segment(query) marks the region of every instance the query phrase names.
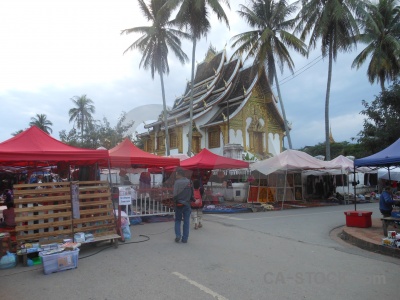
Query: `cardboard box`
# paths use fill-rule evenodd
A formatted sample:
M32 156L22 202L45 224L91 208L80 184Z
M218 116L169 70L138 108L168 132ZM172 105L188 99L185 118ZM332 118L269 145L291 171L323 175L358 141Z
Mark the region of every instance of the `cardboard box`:
M70 251L65 251L58 253L46 255L45 256L42 252L38 254L42 259L44 274L50 274L56 272L77 268L78 263L79 249L77 249Z
M386 238L382 238L382 245L389 246L394 246L394 244L395 240L393 239Z

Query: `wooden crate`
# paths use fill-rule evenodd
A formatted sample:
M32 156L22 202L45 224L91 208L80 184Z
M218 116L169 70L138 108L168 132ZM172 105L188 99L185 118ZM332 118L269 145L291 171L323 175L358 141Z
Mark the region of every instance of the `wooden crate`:
M64 182L29 184L22 184L14 185L14 196L16 220L16 231L18 243L23 243L31 241L38 241L42 243L60 242L65 238L73 238L73 234L77 232L92 233L96 240L110 239L115 241L118 237L116 229L116 220L114 216L110 188L107 181L87 181L83 182L75 182L79 187L79 207L80 219L72 219L71 186L70 182Z

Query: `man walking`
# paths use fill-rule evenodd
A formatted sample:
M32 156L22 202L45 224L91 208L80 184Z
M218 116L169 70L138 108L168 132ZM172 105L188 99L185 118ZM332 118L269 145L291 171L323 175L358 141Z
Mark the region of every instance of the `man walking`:
M192 188L190 180L187 178L185 176L184 170L178 167L176 170L176 179L174 185L173 197L175 205L175 236L176 234L175 242L183 241L181 243L187 243L189 235L190 221L191 208L190 204L192 196ZM181 228L182 216L183 218L183 233L181 236Z

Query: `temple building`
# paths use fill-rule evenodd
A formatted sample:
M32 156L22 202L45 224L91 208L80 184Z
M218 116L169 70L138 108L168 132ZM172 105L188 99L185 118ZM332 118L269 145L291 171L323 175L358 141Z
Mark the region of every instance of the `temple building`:
M264 70L258 74L257 66L244 67L241 58L232 58L229 62L225 50L217 53L210 48L204 61L197 65L193 87L193 123L190 125L190 93L191 85L188 81L183 95L175 100L172 109L168 111L168 130L170 145L170 154L188 154L188 138L189 126L193 126L192 143L192 155L197 154L201 149L206 148L218 155L224 155L224 146L232 144L242 146L244 151L252 154L260 159L276 155L282 151L283 139L285 135L284 121L277 107L277 103ZM139 135L143 142L145 151L162 155L166 155L164 118L161 111L158 120L145 126L148 131Z

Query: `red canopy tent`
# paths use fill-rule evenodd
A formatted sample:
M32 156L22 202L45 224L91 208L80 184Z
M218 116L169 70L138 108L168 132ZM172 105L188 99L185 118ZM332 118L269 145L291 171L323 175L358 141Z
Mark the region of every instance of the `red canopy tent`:
M67 145L57 140L37 127L33 126L10 139L0 143L0 165L7 166L14 166L27 167L32 166L36 167L53 165L63 161L75 165L89 165L98 162L107 163L109 155L107 150L99 150L79 148Z
M204 148L203 150L196 155L181 162L181 167L185 169L191 170L200 169L208 170L221 169L232 169L249 168L249 163L247 162L222 156L217 155L208 150Z
M144 151L135 146L129 139L125 139L125 140L115 147L109 150L109 152L111 167L120 167L125 168L129 167L138 168L162 167L175 166L180 166L180 158L174 158L158 156Z

